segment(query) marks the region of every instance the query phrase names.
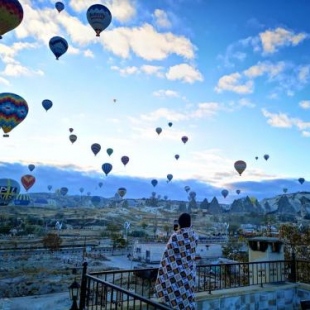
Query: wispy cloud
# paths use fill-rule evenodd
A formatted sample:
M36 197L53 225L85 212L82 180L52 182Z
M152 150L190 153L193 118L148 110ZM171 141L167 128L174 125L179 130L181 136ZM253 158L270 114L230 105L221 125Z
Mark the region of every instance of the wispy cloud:
M310 128L310 122L305 122L302 120L298 118L289 117L287 114L283 113L272 113L265 109L262 109L262 114L267 118L267 122L270 126L274 127L283 128L292 128L294 127L303 132L303 131ZM303 135L305 136L304 132Z
M166 12L162 10L158 9L157 8L154 12L153 17L154 15L155 23L156 25L161 28L169 28L171 27L171 23Z
M241 73L236 72L229 75L226 75L220 78L216 87L215 86L215 91L221 93L219 92L226 91L231 91L240 94L249 94L253 92L253 81L249 80L245 81L242 81L243 78Z
M310 109L310 100L304 100L299 102L299 106L303 109Z
M279 27L274 30L267 30L259 34L260 39L262 44L263 50L264 53L269 54L277 52L280 47L287 46L295 46L297 45L309 37L308 34L302 32L300 33L295 33L286 29L282 28Z
M160 90L158 90L153 92L153 96L158 97L180 97L179 93L177 91L166 89L167 90L162 89Z

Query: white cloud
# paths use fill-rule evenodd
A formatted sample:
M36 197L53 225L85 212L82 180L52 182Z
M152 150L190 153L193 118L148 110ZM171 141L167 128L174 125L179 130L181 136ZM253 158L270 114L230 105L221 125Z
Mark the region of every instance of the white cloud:
M183 36L178 36L171 33L160 33L155 30L154 27L148 24L144 24L140 27L129 28L121 27L106 31L101 34L103 47L118 56L124 58L129 58L131 52L140 57L146 60L162 60L166 58L171 54L175 54L186 59L190 59L194 58L194 54L195 48L189 40Z
M263 75L266 74L271 78L272 78L278 75L282 72L284 71L285 67L286 67L284 62L279 62L275 64L273 64L269 62L260 62L253 66L252 66L243 72L245 76L249 77L250 78L255 78Z
M112 66L111 69L115 71L118 71L122 76L133 75L131 74L136 74L140 73L140 71L138 67L133 66L122 68L121 68L117 66Z
M179 93L175 91L171 90L166 90L160 89L162 90L154 91L153 94L155 97L179 97Z
M299 106L303 109L310 109L310 100L304 100L299 102Z
M83 53L85 57L94 58L94 55L92 51L88 49L83 52Z
M296 34L293 32L280 27L273 30L268 30L259 34L259 35L262 45L264 53L273 53L277 51L279 47L286 46L291 46L289 45L295 46L297 45L307 38L309 36L305 33L300 33Z
M8 76L25 76L40 75L40 76L44 75L43 71L39 70L32 70L23 66L19 64L13 63L6 65L4 70L2 72L3 75Z
M305 122L298 118L290 118L287 114L281 113L271 113L266 110L267 109L262 109L263 116L264 115L267 119L267 123L273 127L286 128L290 128L295 127L302 132L306 129L310 128L310 122Z
M183 63L183 64L176 65L169 68L168 72L166 74L167 79L170 80L179 80L191 84L197 81L203 81L203 77L201 73L196 69L188 64Z
M242 84L242 76L240 73L236 72L229 75L226 75L220 78L216 87L215 86L215 91L220 92L224 91L225 90L234 92L240 94L248 94L253 92L253 82L251 81L246 81Z
M154 16L156 25L162 28L170 28L171 26L171 22L169 21L167 13L165 11L158 9L157 8L154 12Z
M162 71L163 67L159 66L147 65L142 65L140 69L142 69L140 70L148 75L154 75L158 77L164 77L164 74L160 71Z
M10 84L10 82L6 79L0 76L0 84L7 86L11 85Z
M308 81L309 76L310 72L310 66L308 65L304 66L300 66L302 67L298 68L298 80L303 83L307 83Z
M278 114L269 112L265 109L262 109L263 116L264 115L267 119L267 123L273 127L290 128L293 126L293 122L292 121L286 114L282 113L278 113Z
M104 5L111 11L112 17L112 22L114 18L121 22L126 22L132 19L136 14L136 12L135 1L127 0L112 0L108 1L104 1ZM89 7L94 4L98 4L98 0L70 0L69 4L75 11L80 12L84 11L86 12Z

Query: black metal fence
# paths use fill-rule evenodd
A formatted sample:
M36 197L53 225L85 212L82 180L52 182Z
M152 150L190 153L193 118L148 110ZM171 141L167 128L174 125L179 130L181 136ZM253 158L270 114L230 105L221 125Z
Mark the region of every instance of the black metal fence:
M157 274L157 268L148 268L129 270L119 270L91 273L87 275L87 263L84 263L84 268L81 287L80 310L119 309L169 309L169 307L159 303L155 295L154 286ZM227 263L215 265L214 264L198 265L196 275L197 292L207 292L210 294L215 290L243 287L254 285L258 285L262 287L266 284L271 284L289 282L297 282L310 283L310 261L300 261L290 260L288 261L274 261L243 263Z

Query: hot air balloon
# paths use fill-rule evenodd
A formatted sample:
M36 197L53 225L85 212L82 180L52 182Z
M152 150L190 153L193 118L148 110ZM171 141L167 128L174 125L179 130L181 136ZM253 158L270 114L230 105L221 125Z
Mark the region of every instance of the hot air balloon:
M190 191L190 186L185 186L184 189L187 193L188 192Z
M177 160L178 160L180 156L177 154L175 156L176 161Z
M0 40L4 34L16 28L22 22L23 18L23 8L19 1L15 0L0 0Z
M108 148L106 151L109 156L111 156L113 152L113 149L112 148Z
M91 194L91 192L87 192L87 196L90 196Z
M48 185L48 187L47 187L49 191L52 189L52 185Z
M256 155L255 159L258 160L258 157Z
M95 143L91 145L91 149L95 156L99 153L101 149L101 145L97 143Z
M64 10L65 6L63 3L58 1L58 2L55 3L55 7L59 13L63 10Z
M129 161L129 157L127 156L122 156L121 158L121 162L122 162L125 167Z
M227 191L229 190L223 189L221 192L222 195L225 199L227 197L229 192Z
M239 173L240 177L241 175L244 171L245 170L247 165L245 164L247 163L242 160L239 160L235 162L234 165L235 170Z
M81 194L84 192L84 188L82 186L79 190Z
M60 193L63 197L64 196L68 193L68 188L66 187L61 187L60 189Z
M101 202L101 198L98 196L94 196L91 198L91 202L95 207L99 206L100 202Z
M237 189L236 192L238 195L241 193L241 190Z
M120 187L117 192L120 197L123 198L125 195L127 191L124 187Z
M35 169L35 165L34 164L30 164L29 163L28 168L30 172L34 170Z
M183 136L181 139L184 144L188 141L188 137L187 136Z
M73 128L69 128L69 132L71 133L75 130Z
M266 161L269 159L269 155L267 154L266 154L263 156Z
M253 196L249 197L250 200L253 205L255 205L257 202L257 198Z
M305 179L303 178L299 178L298 180L300 184L303 184L305 181Z
M169 183L173 178L173 175L171 174L167 174L167 177Z
M172 122L168 122L168 126L170 127L174 124Z
M158 183L159 182L155 179L154 178L151 182L151 183L153 186L154 188Z
M69 139L72 143L72 145L75 141L76 143L77 137L77 136L73 134L72 133L69 137Z
M98 184L100 189L103 185L103 182L99 182Z
M288 189L287 188L283 188L283 192L286 193L287 193Z
M42 104L43 108L47 111L51 108L53 104L51 100L47 99L46 99L42 101Z
M162 128L158 127L155 129L155 130L158 135L160 135L161 131L162 133Z
M66 52L68 48L68 44L66 40L64 38L57 36L55 36L51 38L49 42L49 46L51 50L55 56L57 60L58 60L60 56L61 56Z
M19 206L26 206L30 204L30 196L27 194L19 194L14 200L14 205Z
M91 27L95 30L96 34L96 36L100 36L100 33L108 27L111 22L112 18L111 12L110 11L106 6L99 4L94 4L89 7L87 11L87 19Z
M9 204L12 200L16 198L20 191L20 186L18 182L12 179L6 178L2 178L4 179L0 179L0 206L5 206Z
M113 167L112 164L108 163L104 163L102 166L102 169L103 171L106 175L107 176L111 171Z
M21 177L21 182L26 191L28 191L34 184L36 180L34 176L27 174Z
M23 98L18 95L11 93L0 93L0 126L4 133L3 137L9 137L8 133L23 121L26 117L28 113L28 107L27 103ZM0 23L1 25L1 20Z

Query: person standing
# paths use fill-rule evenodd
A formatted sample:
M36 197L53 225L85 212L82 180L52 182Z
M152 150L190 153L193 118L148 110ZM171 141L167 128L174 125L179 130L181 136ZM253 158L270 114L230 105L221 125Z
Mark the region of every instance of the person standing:
M172 234L165 248L158 272L157 278L155 284L155 288L157 296L162 302L174 309L178 309L191 310L196 309L195 294L196 265L195 263L197 242L198 240L197 236L191 226L191 218L189 213L182 213L179 217L178 221L179 225L179 229Z

